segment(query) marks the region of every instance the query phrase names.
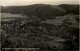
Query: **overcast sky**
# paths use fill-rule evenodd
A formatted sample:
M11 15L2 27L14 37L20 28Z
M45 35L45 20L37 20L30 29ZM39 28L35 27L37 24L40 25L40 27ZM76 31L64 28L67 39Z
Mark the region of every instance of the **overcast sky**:
M79 0L1 0L1 5L4 6L16 6L25 5L38 4L50 4L54 5L59 4L79 4Z

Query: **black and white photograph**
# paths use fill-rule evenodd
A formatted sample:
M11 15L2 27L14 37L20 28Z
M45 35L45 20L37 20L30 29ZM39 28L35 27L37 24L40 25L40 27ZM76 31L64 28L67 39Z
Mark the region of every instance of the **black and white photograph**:
M79 5L79 0L0 0L1 1L0 4L1 4L0 7L1 8L0 15L1 16L0 19L0 33L1 31L0 36L1 36L0 43L0 47L1 51L79 51L79 28L80 30L79 25L80 24L79 21L80 17L79 13L79 9L80 3Z

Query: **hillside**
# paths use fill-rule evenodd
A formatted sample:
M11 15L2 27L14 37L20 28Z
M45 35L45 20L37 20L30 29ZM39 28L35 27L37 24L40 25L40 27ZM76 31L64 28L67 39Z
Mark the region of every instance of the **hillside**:
M75 7L77 8L71 10L71 11L68 12L71 13L79 15L79 9L80 11L79 7Z
M50 5L40 4L33 4L35 5L22 6L11 6L5 7L6 9L5 8L3 12L11 13L16 14L23 14L32 16L43 17L47 17L45 18L50 17L51 17L59 15L63 15L61 14L65 13L64 9L63 9L59 7L54 5Z
M43 23L42 24L40 20L40 22L34 22L29 20L31 19L27 18L21 19L24 18L21 16L22 18L13 18L15 20L5 21L2 20L1 22L2 34L1 40L3 40L1 45L3 45L0 47L7 48L5 47L11 48L9 47L17 48L15 47L19 48L23 47L24 48L28 47L29 48L40 48L40 50L65 50L63 49L70 50L74 50L78 49L78 44L79 46L78 42L79 38L78 35L79 37L78 30L78 21L76 20L78 17L78 15L71 14L63 16L58 16L58 18L51 20L53 19L45 20L47 21ZM54 20L57 24L55 26L54 22ZM7 17L13 15L11 14L12 15L7 15ZM14 13L13 16L14 17ZM18 51L17 49L16 51ZM58 21L59 20L61 21Z
M62 4L58 6L62 8L66 11L67 15L69 13L78 14L79 16L79 5L74 5L66 4Z
M79 7L79 5L75 5L67 4L62 4L58 6L64 9L64 10L69 11L76 8L77 7Z

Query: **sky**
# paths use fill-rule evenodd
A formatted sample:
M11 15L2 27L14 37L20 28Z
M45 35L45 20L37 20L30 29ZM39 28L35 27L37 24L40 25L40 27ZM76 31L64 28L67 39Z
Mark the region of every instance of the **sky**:
M1 2L1 6L20 6L25 5L38 4L50 4L54 5L65 4L79 4L79 0L0 0Z

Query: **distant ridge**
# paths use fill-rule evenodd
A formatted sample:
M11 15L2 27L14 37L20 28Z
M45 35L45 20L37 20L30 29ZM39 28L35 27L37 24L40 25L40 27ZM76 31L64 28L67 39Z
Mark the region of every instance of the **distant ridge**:
M23 14L32 16L36 16L41 18L45 18L46 17L47 18L56 16L63 15L67 13L71 13L71 10L75 10L76 7L79 7L79 5L72 5L66 4L56 5L42 4L34 4L34 5L20 6L13 6L1 7L2 8L1 12L9 13L18 14ZM77 10L77 12L78 12L78 11Z

